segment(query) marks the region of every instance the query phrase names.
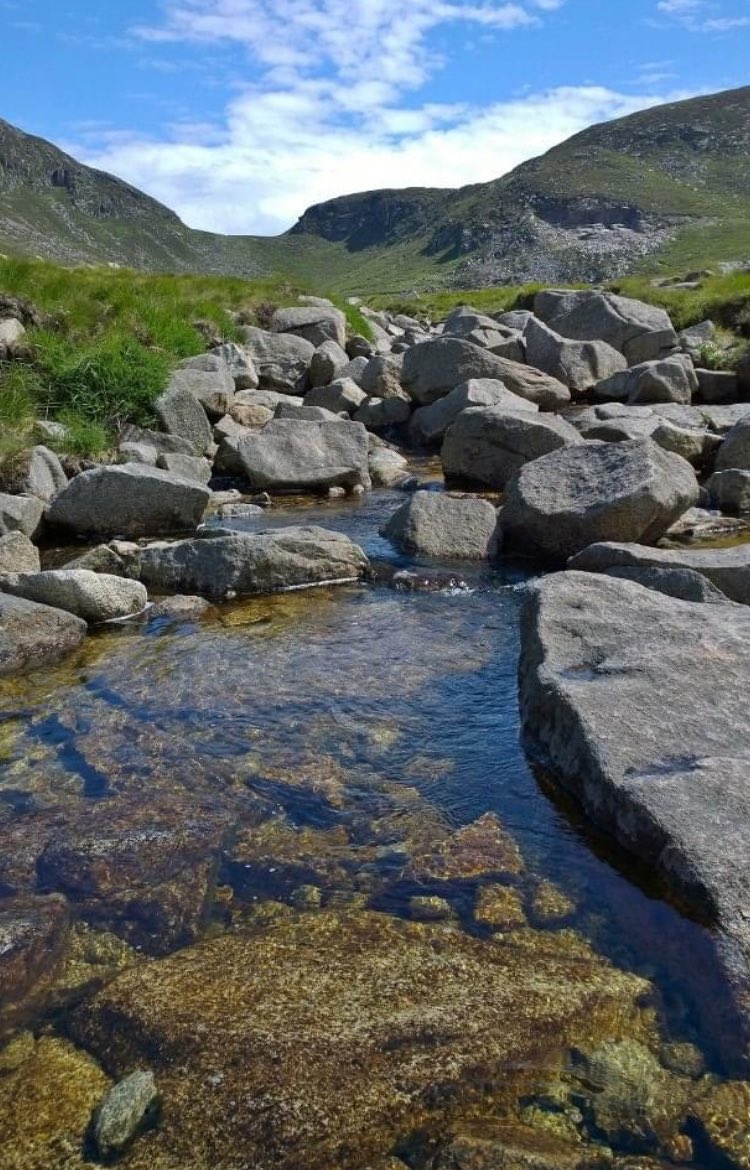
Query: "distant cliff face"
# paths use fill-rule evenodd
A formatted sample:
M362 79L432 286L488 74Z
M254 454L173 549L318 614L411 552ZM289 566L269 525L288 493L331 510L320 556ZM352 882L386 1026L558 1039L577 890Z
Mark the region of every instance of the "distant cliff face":
M342 197L309 208L287 235L273 239L226 237L190 230L168 208L117 178L86 167L52 145L0 121L0 247L65 261L119 263L143 268L223 272L249 276L271 271L354 291L391 291L420 285L598 281L661 263L750 262L750 91L749 87L656 108L591 128L497 180L459 189L376 190Z

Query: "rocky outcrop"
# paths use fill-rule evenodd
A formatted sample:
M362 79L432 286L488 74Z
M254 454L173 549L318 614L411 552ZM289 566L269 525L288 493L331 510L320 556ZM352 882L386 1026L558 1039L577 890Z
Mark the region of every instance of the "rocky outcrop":
M655 543L687 509L697 503L699 491L694 471L681 457L664 451L649 439L616 443L593 443L566 447L527 464L509 484L501 516L502 538L520 549L561 563L597 540L624 540Z
M141 551L139 563L141 581L163 592L194 593L220 599L235 596L274 592L294 588L359 579L367 571L368 561L361 549L345 536L319 527L292 527L251 535L241 534L209 536L174 543L150 545Z
M497 511L488 501L474 498L458 498L438 492L418 491L391 518L381 531L400 548L409 553L415 553L438 559L456 560L461 559L484 560L496 553Z
M441 457L445 476L450 479L480 483L491 488L503 488L525 464L560 448L582 445L583 441L575 428L559 417L506 409L503 405L492 407L476 407L462 411L447 432L442 446Z
M750 662L750 615L738 606L698 605L669 598L630 582L566 571L533 585L523 616L520 699L524 730L530 747L579 802L596 825L655 870L678 897L719 925L717 945L739 1017L721 1035L736 1060L750 1055L750 1012L748 1008L750 937L747 921L747 875L750 868L750 749L743 682Z
M50 523L87 536L140 536L192 530L199 524L210 498L210 492L204 485L188 481L167 471L138 464L128 464L119 466L101 466L76 476L54 501L48 513Z

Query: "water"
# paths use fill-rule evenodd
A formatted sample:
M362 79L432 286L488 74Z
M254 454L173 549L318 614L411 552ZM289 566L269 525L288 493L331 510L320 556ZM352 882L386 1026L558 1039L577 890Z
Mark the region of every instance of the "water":
M199 622L160 618L95 632L77 655L47 671L0 683L0 885L6 910L31 895L64 893L73 905L74 933L54 942L49 968L35 956L41 982L17 979L6 1037L19 1030L69 1039L68 1015L119 971L178 950L199 938L257 929L304 914L372 911L401 920L435 916L444 923L428 930L458 929L492 948L502 936L478 911L484 889L508 888L523 902L528 938L582 939L617 967L649 980L652 1042L691 1044L708 1066L721 1073L721 1040L707 1027L703 999L722 994L708 965L706 929L683 918L560 803L544 777L535 775L520 745L516 682L519 611L527 578L522 565L498 569L440 566L463 583L430 592L400 591L384 584L312 590L221 607ZM380 491L358 503L291 504L271 510L261 524L321 523L349 534L373 557L424 573L432 568L397 555L376 529L403 497ZM524 868L503 874L460 862L446 879L435 872L434 857L458 831L490 813L519 848ZM542 1115L593 1150L658 1152L657 1140L632 1138L632 1127L604 1134L581 1108L519 1091L525 1122ZM711 1165L713 1154L701 1139L681 1157L685 1164ZM40 1166L68 1166L53 1144L34 1154ZM8 1133L29 1160L24 1127L6 1116ZM403 1154L410 1164L422 1165L413 1145ZM691 955L698 984L685 971L685 955ZM414 897L442 900L422 909ZM231 523L252 532L258 521Z

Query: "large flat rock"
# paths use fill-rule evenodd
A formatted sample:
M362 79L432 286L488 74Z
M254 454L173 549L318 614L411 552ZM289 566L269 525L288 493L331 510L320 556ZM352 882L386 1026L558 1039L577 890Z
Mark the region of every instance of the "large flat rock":
M726 1055L746 1058L750 1052L750 917L747 910L750 891L750 724L747 717L747 695L750 682L750 615L739 606L695 604L667 597L632 582L566 571L543 579L530 590L523 617L520 670L520 704L525 736L531 749L578 800L591 820L655 873L696 914L714 923L713 945L731 989L732 1005L739 1017L723 1041L737 1050Z

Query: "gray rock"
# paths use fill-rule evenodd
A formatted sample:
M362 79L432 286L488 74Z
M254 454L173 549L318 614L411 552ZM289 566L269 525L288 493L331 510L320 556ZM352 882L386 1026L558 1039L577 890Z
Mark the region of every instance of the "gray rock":
M69 613L5 594L0 594L0 675L5 675L29 668L54 662L64 654L76 649L84 639L87 628L85 622Z
M14 462L12 478L13 482L7 485L15 494L35 496L45 502L50 502L67 484L68 480L58 456L44 445L38 445L19 455Z
M153 1116L158 1106L159 1096L153 1073L141 1070L132 1073L119 1082L107 1093L96 1114L94 1125L94 1138L100 1156L106 1160L123 1153Z
M132 542L115 541L110 544L100 544L88 550L80 556L66 562L63 567L70 570L79 569L137 580L139 574L138 561L140 553L140 546Z
M661 358L678 348L678 338L666 311L633 299L612 294L589 291L547 290L536 295L533 312L563 337L580 340L601 340L623 353L630 365Z
M147 547L141 553L141 578L147 584L166 591L200 594L217 598L265 593L305 586L356 580L367 571L368 561L361 549L344 535L316 527L291 527L257 534L236 533L204 539L190 539L171 544L164 543Z
M687 509L696 503L700 492L694 471L682 458L663 450L648 439L616 443L591 443L563 448L524 466L508 486L501 519L504 538L516 547L561 562L597 541L611 540L656 542Z
M369 489L367 432L361 424L343 421L314 423L291 420L274 419L261 430L236 439L230 438L223 443L222 458L226 457L227 449L234 453L237 467L255 488L291 488L306 489L335 486L354 488L357 484Z
M211 479L212 471L211 464L207 459L188 455L169 453L160 453L157 459L157 467L188 480L207 485Z
M570 790L596 825L657 873L689 908L715 922L717 929L704 935L734 992L736 1016L722 1019L722 1057L747 1061L750 1033L747 999L750 932L747 915L747 876L750 871L750 750L746 703L750 648L750 615L734 605L697 605L666 597L628 581L568 572L548 577L531 587L523 617L520 671L520 705L527 743L564 786ZM705 993L697 1001L703 1010L726 1011L725 999Z
M305 395L304 406L321 407L335 413L346 412L351 414L366 400L367 396L357 383L350 378L340 378L323 387L315 387Z
M529 365L535 367L552 376L578 395L584 394L603 380L627 368L627 362L622 354L604 341L579 341L566 339L532 315L526 323L523 335L526 358Z
M727 597L703 575L691 569L676 567L614 566L605 570L606 575L635 582L645 587L682 600L697 603L726 603Z
M12 531L0 537L0 574L33 572L37 572L41 569L39 551L29 538L19 531Z
M721 438L709 432L678 427L664 419L653 431L651 437L663 449L679 455L696 467L702 467L716 451L721 443Z
M402 371L402 382L418 405L427 405L443 397L457 386L472 379L490 379L502 381L510 391L536 404L542 409L556 409L570 401L570 392L565 386L542 372L482 350L468 342L457 338L438 338L411 348L404 356Z
M119 444L118 450L120 457L120 462L125 463L141 463L148 466L156 466L159 453L156 447L151 446L145 443L125 442Z
M31 538L39 531L45 508L43 501L35 496L0 493L0 537L14 531L18 531Z
M265 406L235 402L230 410L230 414L216 424L214 430L220 437L218 441L230 434L237 433L237 425L241 428L260 428L273 418L276 410L283 405L294 407L300 403L301 399L285 396L278 396L289 400L284 402L279 402L274 409ZM230 427L229 423L235 423L234 427Z
M409 398L401 383L401 377L403 361L402 355L390 354L372 357L362 371L358 384L369 397L384 398L394 397L399 398Z
M615 567L627 567L669 569L687 569L702 575L731 600L744 605L750 604L750 545L722 548L685 549L663 548L648 548L636 543L601 542L587 547L569 562L568 568L592 572L606 572Z
M307 340L316 348L331 339L343 348L346 343L346 317L342 312L331 305L327 306L320 305L301 308L283 308L276 311L271 319L271 330L275 333L290 334Z
M121 430L120 437L121 443L138 444L153 448L158 452L178 453L190 455L196 455L196 449L190 441L177 435L160 432L138 427L133 424L128 424Z
M427 491L418 491L395 513L381 530L382 534L393 541L400 549L438 559L456 560L460 559L483 560L497 553L497 511L488 501L476 498L458 498L442 493Z
M373 353L373 346L369 339L360 334L355 334L350 336L346 343L345 350L350 361L360 358L368 360Z
M522 333L524 330L528 321L534 314L529 310L511 310L505 312L494 314L492 319L498 324L508 329Z
M361 355L350 360L347 366L342 372L340 376L342 379L346 378L350 379L359 385L364 372L369 362L370 358Z
M309 387L309 369L316 348L314 344L302 337L287 333L271 333L252 327L244 327L242 331L246 344L258 373L260 389L298 395L304 394Z
M581 436L571 425L559 417L537 414L527 411L510 411L503 406L470 408L460 413L446 433L441 452L441 459L446 477L502 489L524 464L563 447L584 444Z
M369 451L369 471L373 487L393 488L400 486L412 478L408 469L408 461L396 451L386 448L376 448Z
M229 411L235 396L235 385L226 363L212 354L207 354L197 358L188 359L188 362L201 362L203 366L185 365L173 372L165 391L167 395L172 388L187 389L201 405L210 419L222 418ZM216 368L207 369L209 365Z
M0 585L4 592L73 614L90 624L94 624L127 617L140 612L145 608L148 599L146 589L139 582L88 570L66 569L20 574L5 579Z
M719 371L696 368L696 373L698 384L697 396L701 402L712 404L717 403L732 403L737 401L740 396L738 379L735 371Z
M683 351L695 359L698 358L703 347L714 340L716 332L714 323L708 319L681 331L678 335L678 341Z
M588 440L597 440L605 442L620 442L651 437L661 424L660 420L654 415L647 418L637 417L633 418L622 415L608 419L597 419L590 422L576 421L577 430Z
M320 406L305 405L305 400L294 404L281 403L277 406L273 416L278 419L293 419L311 422L334 421L341 418L341 413L337 413Z
M219 346L211 353L224 362L233 380L236 391L252 390L258 387L259 383L258 373L250 355L245 349L236 343L230 342Z
M726 436L718 451L715 463L715 471L724 470L734 468L745 470L750 470L750 414L735 424Z
M448 428L462 411L472 406L500 406L510 410L520 410L534 413L538 411L538 406L507 390L502 382L488 379L475 379L458 386L444 397L429 405L418 408L410 420L410 434L415 442L428 446L438 445L442 440Z
M327 340L314 351L310 366L310 380L313 387L326 386L340 376L349 363L349 357L346 351L334 340Z
M184 440L190 444L193 454L205 454L213 444L212 431L206 412L189 387L183 383L172 381L167 389L155 402L154 409L165 431Z
M210 498L210 491L203 485L187 481L166 471L137 464L128 464L123 466L101 466L76 476L51 505L48 513L50 522L83 535L113 535L138 536L194 529L200 521Z
M594 394L599 399L611 399L626 401L630 404L673 403L689 405L698 386L697 378L690 358L683 354L676 354L663 360L646 362L616 374L596 384Z
M706 488L712 505L724 513L736 516L750 516L750 469L729 468L722 471L715 472L706 483Z
M20 320L16 318L5 318L0 321L0 358L13 355L17 350L26 332L25 328Z
M400 397L389 397L385 398L367 397L354 414L354 421L360 423L369 428L380 429L407 423L411 415L411 406L410 402Z
M37 419L34 423L33 432L35 437L45 444L48 441L60 441L66 439L68 433L66 427L60 423L47 419Z
M212 607L210 602L199 596L177 595L170 597L164 598L153 604L149 611L149 617L153 619L166 618L178 621L197 621L209 611Z

